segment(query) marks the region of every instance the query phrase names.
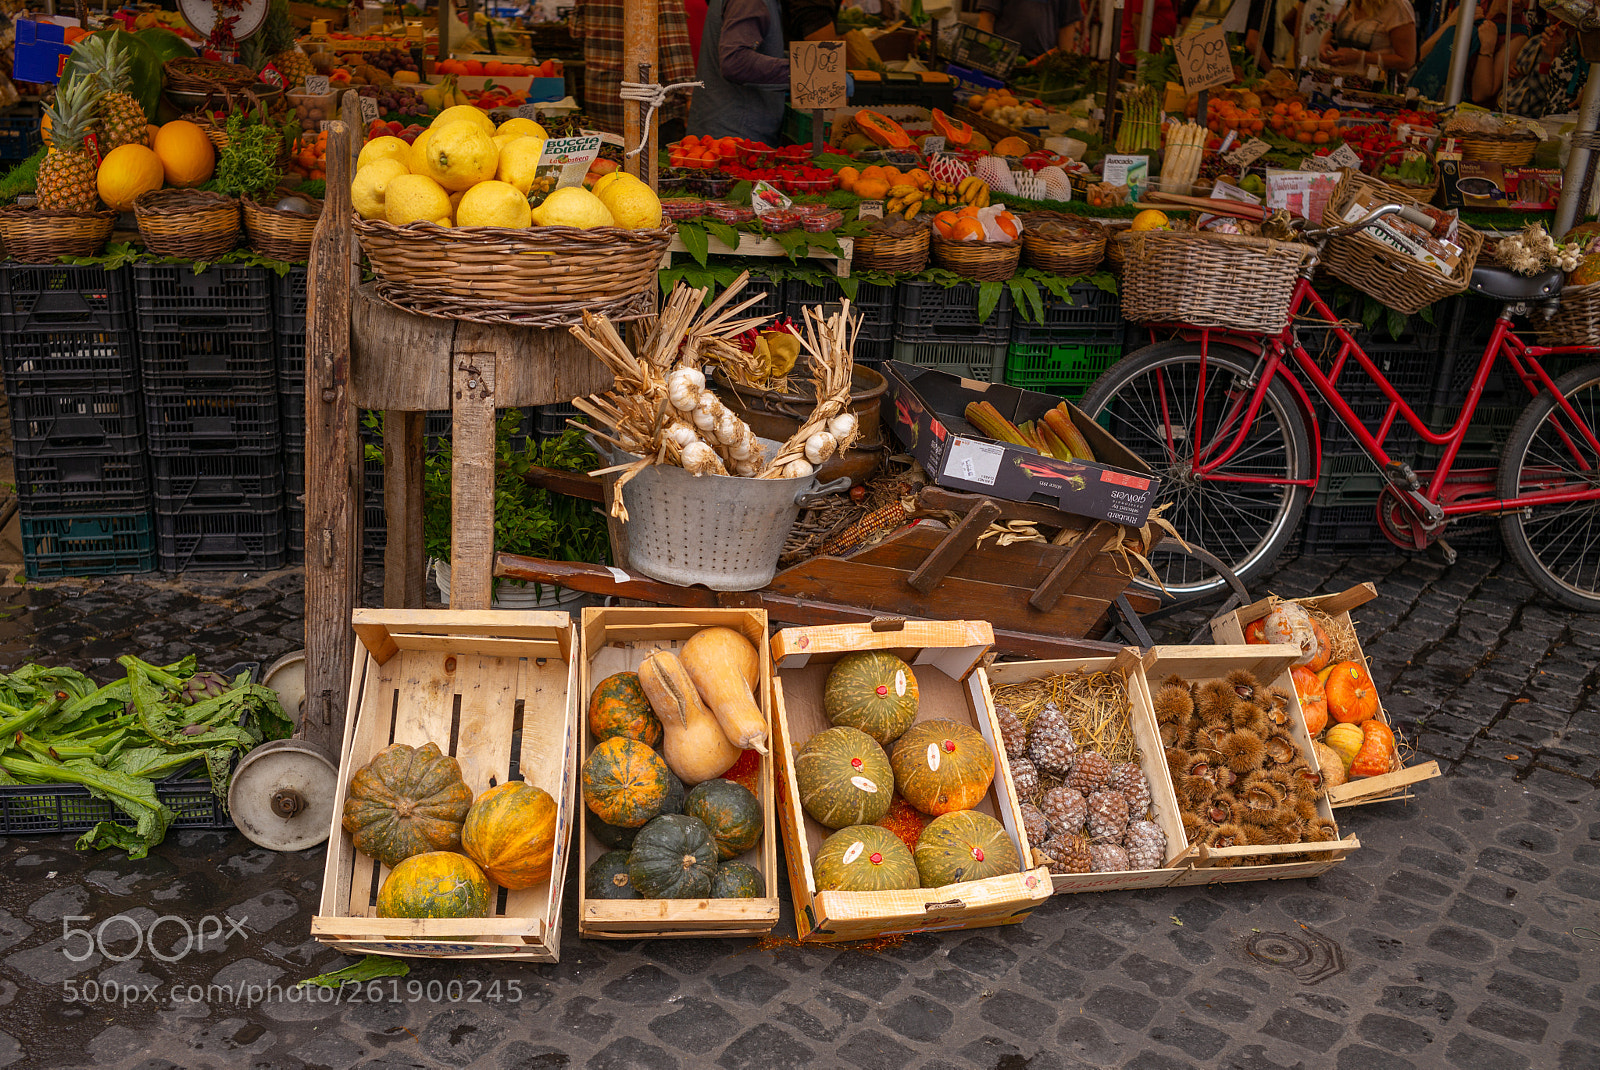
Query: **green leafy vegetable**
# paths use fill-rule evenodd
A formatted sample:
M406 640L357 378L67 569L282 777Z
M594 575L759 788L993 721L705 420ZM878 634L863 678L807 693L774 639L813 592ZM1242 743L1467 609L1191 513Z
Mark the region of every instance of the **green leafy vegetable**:
M325 988L340 988L346 983L361 984L384 977L400 977L409 975L409 965L404 959L378 955L367 955L360 960L337 970L299 981L296 987L303 987L313 985Z

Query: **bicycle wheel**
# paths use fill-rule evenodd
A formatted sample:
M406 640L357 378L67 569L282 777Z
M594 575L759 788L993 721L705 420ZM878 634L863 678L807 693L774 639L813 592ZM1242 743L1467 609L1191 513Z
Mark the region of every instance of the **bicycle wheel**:
M1253 393L1249 380L1258 358L1236 347L1211 345L1205 358L1203 428L1193 427L1200 387L1201 353L1198 341L1174 341L1143 348L1113 365L1090 388L1079 406L1163 478L1162 499L1173 503L1164 515L1186 540L1207 550L1226 563L1247 584L1264 573L1292 539L1309 496L1309 488L1282 484L1237 482L1217 479L1217 475L1307 479L1311 470L1309 432L1291 389L1280 379L1273 380L1243 443L1228 462L1206 478L1194 475L1197 442L1201 456L1219 454L1234 440ZM1162 554L1157 570L1170 597L1183 599L1220 593L1228 586L1220 574L1196 558ZM1147 589L1158 590L1150 581L1134 581Z
M1497 479L1497 494L1504 499L1538 491L1575 490L1594 492L1592 497L1574 502L1526 507L1500 517L1503 544L1535 585L1559 603L1579 610L1600 611L1600 453L1590 445L1549 393L1542 393L1525 408L1510 432ZM1555 385L1590 431L1600 430L1600 364L1590 364L1555 379Z

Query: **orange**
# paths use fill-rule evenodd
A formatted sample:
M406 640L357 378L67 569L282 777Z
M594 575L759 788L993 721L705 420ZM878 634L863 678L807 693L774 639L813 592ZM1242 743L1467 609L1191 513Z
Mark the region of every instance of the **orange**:
M1328 133L1319 131L1312 136L1313 143L1320 144L1324 144L1328 143L1330 139Z
M860 172L855 168L851 166L845 166L838 171L840 188L850 192L860 176Z
M883 166L876 165L870 165L860 171L859 178L863 179L882 180L886 178Z
M853 192L859 197L870 200L884 198L887 194L890 185L880 177L867 178L864 173L854 184Z
M995 221L996 226L1009 238L1015 239L1021 231L1014 216L1003 212L996 216Z
M952 235L954 226L959 220L956 214L950 211L944 211L934 217L933 224L940 237L949 239Z
M897 168L892 165L884 165L882 169L882 178L891 185L901 184L901 173Z
M982 223L975 218L963 218L957 220L949 235L952 240L967 241L984 241L985 233Z
M957 211L956 215L961 218L966 219L976 218L978 214L978 207L971 205L966 205Z

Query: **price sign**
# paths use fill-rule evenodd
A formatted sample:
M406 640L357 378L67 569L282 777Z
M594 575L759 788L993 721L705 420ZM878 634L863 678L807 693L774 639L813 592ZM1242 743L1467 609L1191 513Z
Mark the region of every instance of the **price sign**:
M306 92L311 95L325 95L330 92L331 87L329 77L324 75L312 75L306 77Z
M379 119L380 115L378 102L374 97L359 97L361 114L364 122L370 123Z
M1174 45L1180 76L1186 92L1192 94L1214 87L1230 83L1235 79L1225 31L1216 26L1176 38Z
M935 154L944 152L946 148L946 138L941 136L929 136L924 139L922 150L925 156L931 156Z
M538 106L534 104L524 104L519 106L514 110L517 117L536 121L538 118Z
M536 170L535 187L546 193L556 188L579 185L599 152L601 141L600 136L584 136L573 138L551 138L545 142Z
M845 43L841 41L799 41L791 44L790 67L790 92L791 104L798 112L840 108L846 105L845 82Z
M1318 156L1312 155L1302 159L1299 170L1305 172L1331 172L1336 168L1330 156Z
M1347 144L1343 144L1331 152L1328 158L1338 169L1360 169L1362 162L1361 156Z
M885 203L881 200L864 200L858 204L858 219L878 218L883 218Z
M1254 138L1224 154L1224 158L1231 166L1240 168L1249 166L1271 149L1271 145L1259 138Z

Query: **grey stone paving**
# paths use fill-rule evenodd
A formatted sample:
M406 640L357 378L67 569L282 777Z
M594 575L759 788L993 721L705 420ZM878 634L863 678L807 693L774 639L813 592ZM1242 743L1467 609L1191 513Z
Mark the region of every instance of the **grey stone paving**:
M1446 570L1421 559L1291 560L1262 589L1292 595L1376 580L1382 596L1356 614L1388 708L1423 756L1438 758L1448 775L1419 787L1415 800L1341 812L1340 825L1364 844L1343 866L1312 880L1053 898L1020 926L916 937L874 952L733 941L590 942L576 939L570 887L562 963L548 967L416 961L409 977L330 1003L289 998L287 985L345 961L306 938L322 875L322 851L273 856L232 833L179 832L144 862L72 852L70 837L0 840L0 1067L464 1067L641 1070L691 1067L1038 1070L1078 1067L1399 1070L1410 1068L1595 1070L1600 1064L1600 676L1600 622L1545 604L1509 565L1471 557ZM301 644L299 576L291 573L0 590L0 668L41 655L94 670L129 648L156 660L194 650L218 664L268 660ZM135 946L132 930L165 915L240 919L185 956L181 924L163 921L153 945ZM99 950L64 931L114 919ZM1158 638L1184 638L1203 613L1173 619ZM778 935L794 935L786 900Z

